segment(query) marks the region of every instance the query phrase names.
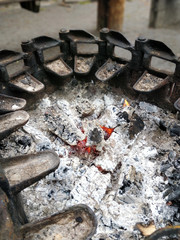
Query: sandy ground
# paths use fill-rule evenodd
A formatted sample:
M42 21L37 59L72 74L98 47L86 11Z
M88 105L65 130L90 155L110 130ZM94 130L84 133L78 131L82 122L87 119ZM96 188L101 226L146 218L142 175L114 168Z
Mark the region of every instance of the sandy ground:
M91 2L84 4L71 4L69 8L60 6L61 0L56 1L52 0L41 3L41 11L37 14L20 8L19 4L14 4L7 7L0 7L0 49L5 49L20 50L20 45L21 41L30 39L42 35L47 35L53 37L58 38L58 33L60 28L75 29L84 29L97 35L96 27L97 23L97 2ZM180 54L180 49L179 45L180 39L180 29L173 30L167 29L152 29L148 28L148 22L150 6L150 0L128 0L126 1L123 31L125 35L132 43L139 35L162 41L168 45L176 54Z

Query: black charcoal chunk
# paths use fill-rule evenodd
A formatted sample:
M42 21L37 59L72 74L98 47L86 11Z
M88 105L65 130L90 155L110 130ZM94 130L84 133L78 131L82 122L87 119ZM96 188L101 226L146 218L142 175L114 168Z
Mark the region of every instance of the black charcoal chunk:
M16 143L21 145L24 146L25 149L27 146L31 146L31 138L28 136L21 136L23 137L19 137L15 139L15 141Z
M135 135L136 135L144 129L144 123L142 119L135 113L134 112L130 120L129 135L130 139L133 139Z
M161 163L160 169L161 173L163 173L167 171L167 168L168 170L171 166L171 165L167 160L166 162L162 162L162 165Z
M90 130L89 137L90 141L94 142L95 146L96 145L102 141L102 134L100 130L97 129L99 128L94 128L91 132Z
M180 136L180 126L176 124L171 128L170 129L170 136Z
M123 112L119 112L117 115L119 120L124 119L127 123L130 122L128 113L125 111Z
M172 151L170 151L168 157L168 158L170 161L174 161L176 156L176 152Z

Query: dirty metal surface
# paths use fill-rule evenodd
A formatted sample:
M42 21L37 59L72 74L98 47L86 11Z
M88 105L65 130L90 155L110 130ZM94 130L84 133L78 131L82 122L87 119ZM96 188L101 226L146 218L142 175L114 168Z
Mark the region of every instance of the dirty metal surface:
M5 114L0 116L0 138L1 140L9 135L17 129L23 126L28 121L29 117L28 113L24 111L20 110L22 111L17 111L10 113Z
M15 111L22 109L32 94L36 97L40 92L47 91L45 85L52 81L57 85L70 81L67 94L74 90L79 84L78 80L95 84L101 89L101 84L107 84L104 91L113 88L113 94L118 95L126 93L131 98L139 100L143 109L143 101L152 103L174 112L180 109L180 85L179 81L180 75L180 62L177 56L163 42L142 38L138 38L133 45L119 32L107 29L101 29L99 38L83 30L71 30L61 29L59 35L59 40L43 36L22 43L23 54L7 50L0 51L0 93L9 93L6 95L0 94L0 137L1 141L27 123L29 116L26 111ZM23 239L38 239L39 234L46 239L47 235L52 239L90 239L95 233L97 225L96 218L93 211L89 207L82 205L75 206L56 214L33 223L27 223L22 204L17 205L17 193L31 185L57 169L59 164L59 157L53 152L44 152L18 157L4 158L0 160L0 197L1 203L0 208L4 221L0 228L0 239ZM79 115L71 118L71 113L63 109L69 110L69 105L61 101L56 108L49 106L44 114L45 118L41 127L46 122L48 131L55 137L71 148L73 154L80 154L89 160L88 154L98 159L99 152L105 151L103 144L108 148L106 141L110 138L111 133L124 130L119 130L120 124L106 127L96 122L97 117L103 122L102 117L105 113L107 124L116 111L117 105L106 97L104 103L90 100L96 89L91 86L89 90L89 97L77 103L76 110ZM169 163L161 173L167 180L167 186L168 190L164 196L168 204L178 207L180 195L179 190L179 165ZM118 112L116 117L112 121L123 119L123 123L126 129L128 124L128 131L129 141L133 141L145 128L146 117L142 114L140 118L136 111L131 109L126 111ZM115 177L121 164L115 162L117 166L102 166L101 160L89 166L92 173L87 173L86 181L93 172L97 177L101 173L106 184ZM179 232L179 226L159 229L146 239L151 240L157 239L162 236L170 236L172 232L177 240ZM153 119L162 131L169 131L171 135L180 137L179 124L169 125L154 117ZM175 68L173 72L152 67L151 62L154 57L174 64ZM16 63L22 59L24 65L12 75L8 72L9 67L12 63ZM60 47L56 54L50 61L45 59L45 50L51 50L55 47ZM121 53L117 56L115 52L116 47L130 52L132 58L126 59ZM122 179L122 190L129 189L129 182ZM22 95L25 99L12 98L22 92L26 93ZM23 127L26 133L30 134L32 128L27 126ZM93 44L97 46L97 51L89 51ZM102 112L103 104L107 104L107 111ZM39 135L35 141L38 146L38 138L44 136L37 131ZM169 157L170 161L178 161L177 157ZM131 203L132 199L125 195L125 200ZM134 172L141 182L141 174ZM87 119L82 127L80 120ZM114 141L110 142L115 148L116 136ZM80 43L86 50L79 49ZM123 197L118 195L119 199L123 202ZM41 145L40 152L45 147ZM103 190L108 194L108 188ZM114 103L114 110L110 110ZM106 205L101 210L105 211ZM30 142L26 146L31 147ZM70 203L76 204L75 200ZM178 145L180 140L176 139ZM149 164L151 165L151 156ZM101 110L98 112L99 106Z
M17 98L9 96L2 94L0 94L0 114L6 113L14 111L20 110L24 108L26 104L26 100L21 98Z
M13 193L17 193L19 192L26 187L27 187L40 179L56 169L58 167L59 163L59 158L53 152L48 151L50 152L45 151L47 152L40 152L36 154L27 155L19 156L12 158L4 159L0 159L0 164L3 169L7 179L9 183L10 188Z
M26 225L21 228L21 232L24 233L28 232L28 233L24 235L24 239L32 239L34 240L39 239L38 235L41 235L42 239L62 239L67 240L65 239L83 240L87 239L87 240L91 238L95 232L97 224L94 213L93 214L92 210L85 205L81 204L70 208L64 211L65 212L58 213L50 217L51 218L41 220L41 221Z

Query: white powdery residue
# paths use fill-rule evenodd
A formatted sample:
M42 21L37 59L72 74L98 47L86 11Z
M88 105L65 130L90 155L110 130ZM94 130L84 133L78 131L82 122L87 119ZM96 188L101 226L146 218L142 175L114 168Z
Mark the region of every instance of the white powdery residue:
M57 103L58 108L68 115L68 116L72 115L70 108L70 106L69 102L64 99L60 99L62 100L58 100Z
M156 148L152 147L147 147L143 148L143 149L141 153L144 157L145 158L152 158L156 156L157 156L158 153Z
M53 141L52 145L52 149L61 157L66 157L68 154L68 149L64 146L60 146L60 143L58 146L57 143L55 145Z
M82 169L79 168L80 163L80 159L77 157L71 158L73 159L67 157L60 159L60 164L58 168L55 172L55 178L62 181L60 182L66 185L66 184L72 189L75 183L79 176L81 176L81 171L82 173L83 174L86 170L87 166L82 167Z
M28 123L22 128L30 135L31 135L37 145L37 150L41 150L41 148L51 149L52 147L52 145L50 139L44 135L44 133L40 130L32 126Z
M93 166L88 169L87 170L86 172L75 185L73 190L71 192L72 199L69 203L69 205L77 204L82 203L86 204L92 208L92 209L97 208L99 208L99 206L105 194L107 187L110 183L110 174L103 174L94 166Z
M117 133L113 132L109 139L104 142L104 149L105 149L103 153L95 159L95 164L96 166L99 165L105 170L113 172L118 163L122 160L122 155L127 151L128 145L126 142L125 138L122 133L121 137L119 137L119 133Z
M149 103L144 102L140 102L139 105L141 109L147 112L154 113L156 113L161 109L156 106Z
M155 123L155 116L160 120L169 120L169 116L157 107L147 103L141 102L139 107L138 103L132 101L131 107L123 107L124 100L121 95L117 96L108 90L104 96L104 91L98 90L90 99L90 107L96 108L89 115L81 117L77 110L77 105L80 109L80 113L87 109L83 105L85 98L80 97L79 100L73 98L72 94L87 97L84 93L83 89L75 87L72 92L67 89L62 95L59 91L42 101L37 111L31 112L34 119L30 120L28 132L37 141L33 141L33 146L42 141L42 143L47 135L47 142L51 141L51 146L60 157L60 164L57 170L47 176L42 180L23 191L25 202L25 209L30 220L36 220L40 217L50 216L52 214L73 205L82 203L86 204L95 211L98 222L97 232L92 238L92 240L104 239L108 240L112 239L117 240L138 238L133 229L137 222L141 222L146 223L154 220L156 227L162 227L168 220L172 221L172 217L175 212L173 207L166 206L166 202L162 195L163 188L166 183L160 175L160 166L163 156L159 155L156 162L156 157L162 146L156 148L152 146L158 146L158 139L162 142L166 141L164 133L160 134L157 123ZM68 118L69 125L75 128L76 133L81 132L80 125L85 131L81 141L87 136L90 131L96 127L102 131L102 141L98 144L96 149L101 153L96 157L89 155L76 157L79 153L71 155L70 146L66 145L60 138L56 138L47 131L44 122L44 116L43 114L48 106L52 106L56 108L58 113L64 116L64 124ZM125 111L128 113L130 119L134 111L141 117L145 125L144 129L132 139L129 139L129 130L130 124L120 114ZM116 126L116 124L120 124L106 141L104 138L105 131L101 129L99 125L112 128ZM112 173L102 174L97 167L98 165ZM168 142L172 143L171 138L168 138ZM165 150L170 150L168 145ZM88 161L84 158L88 156ZM129 231L129 235L124 235ZM157 138L151 138L155 135Z
M76 127L80 122L81 124L81 119L79 119L77 112L75 109L76 101L70 104L67 100L63 99L57 101L57 105L60 111L60 113L63 113L65 117L66 115L68 119L69 117L70 123L71 121L72 126Z
M109 199L107 198L101 202L100 208L100 212L102 212L102 217L101 217L103 224L110 228L113 225L115 229L121 228L122 227L127 229L130 231L132 231L136 223L141 221L142 220L143 212L142 208L143 202L142 204L138 203L128 204L121 204L115 201L110 197ZM106 228L106 231L108 231L108 228Z
M143 174L147 175L149 177L150 177L149 174L154 175L155 171L156 171L155 167L155 163L154 163L151 161L149 161L150 158L154 158L158 153L156 148L152 147L144 146L148 144L143 140L143 142L139 141L138 142L134 142L133 147L131 150L128 155L128 161L130 161L133 166L134 164L134 167Z
M98 98L94 100L93 103L95 110L94 108L94 112L93 116L96 118L99 116L104 109L105 105L104 107L104 101L102 99Z
M107 152L106 151L103 155L103 156L104 157L100 156L95 159L95 165L97 166L101 166L104 170L113 172L113 171L115 168L118 162L118 158L111 154L111 155Z
M134 141L132 149L129 152L127 157L123 159L121 169L121 175L119 179L119 186L122 186L125 175L127 179L129 179L128 174L129 176L131 166L133 166L134 167L136 172L140 172L143 176L141 188L139 193L141 197L141 199L136 198L137 207L138 205L138 201L143 203L142 204L148 204L148 206L152 213L152 219L156 221L158 214L159 216L159 207L165 206L164 205L164 201L158 199L162 199L161 193L159 192L158 187L158 186L160 179L156 177L156 171L158 166L156 162L154 161L155 162L150 161L151 158L155 158L158 154L156 148L152 147L148 147L146 142L144 140L138 141L139 142ZM130 204L126 205L125 204L126 214L126 220L129 216L128 213L131 208ZM135 209L131 209L133 214L133 210L135 211ZM141 219L142 215L138 217ZM132 219L135 213L136 212L132 215ZM136 222L139 219L135 219ZM129 220L132 223L133 220ZM135 177L134 181L137 178Z
M158 153L157 152L156 148L150 147L143 147L142 145L138 152L137 151L136 156L138 161L134 161L134 167L135 165L137 171L140 171L143 175L143 181L141 195L142 203L143 201L146 205L147 203L151 212L151 218L160 226L164 226L162 225L163 221L163 218L167 220L167 216L170 220L172 218L173 212L172 210L172 214L171 214L168 207L167 207L164 198L163 200L162 193L159 191L158 187L159 183L163 181L162 180L161 177L155 175L158 169L158 163L155 161L153 162L148 159L156 157ZM133 157L134 151L131 154ZM136 150L138 150L137 147Z
M43 109L45 109L51 106L52 104L49 98L50 97L45 97L47 98L43 98L38 107L40 110Z
M21 120L25 118L21 116L18 116L14 119L19 120Z
M18 106L14 104L13 106L12 104L12 110L15 110L19 109L19 106Z
M164 221L171 220L174 214L174 210L172 207L172 209L167 206L166 203L165 199L163 197L163 192L160 192L158 188L159 183L162 182L162 177L153 175L151 176L149 176L145 175L144 178L142 194L142 197L143 201L147 203L151 212L152 218L154 221L157 227L157 228L162 227L164 227ZM158 166L156 163L154 166L154 170L156 170Z
M118 110L116 106L112 105L108 106L105 110L104 113L99 120L102 126L103 125L107 127L112 128L113 128L117 126L117 116Z
M106 94L108 95L104 95L104 102L106 106L106 107L112 105L114 105L115 99L114 101L114 96L110 95L112 94Z

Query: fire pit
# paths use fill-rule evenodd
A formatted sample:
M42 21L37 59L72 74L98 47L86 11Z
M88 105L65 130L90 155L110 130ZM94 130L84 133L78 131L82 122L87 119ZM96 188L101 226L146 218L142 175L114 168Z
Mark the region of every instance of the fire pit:
M68 30L62 29L60 33L60 40L53 39L45 36L36 38L22 44L23 54L1 51L1 84L2 102L1 120L4 125L0 130L1 141L0 150L1 158L0 162L1 170L0 174L1 198L5 204L0 207L4 215L9 217L9 222L5 221L7 227L2 232L2 239L38 239L90 239L94 240L105 239L146 239L160 239L164 236L168 239L179 239L180 205L180 188L179 175L180 163L179 159L180 129L177 110L179 110L179 60L165 44L154 40L137 39L134 46L120 33L106 29L101 30L99 39L82 30ZM25 107L23 100L18 98L20 89L11 88L11 80L23 73L42 85L42 89L37 90L38 94L21 90L21 97L26 98L28 114L21 109ZM151 60L154 56L175 64L175 72L171 73L156 70L150 67ZM24 60L24 67L10 76L7 71L7 64L11 64L10 58L13 54L14 59ZM123 56L116 56L115 51L116 46L131 53L131 59L127 59ZM7 228L11 229L11 235L7 238ZM12 126L5 124L7 120L13 122ZM20 124L18 116L23 120ZM12 106L18 105L17 110ZM9 205L13 207L9 210Z

